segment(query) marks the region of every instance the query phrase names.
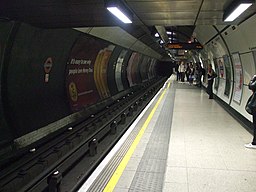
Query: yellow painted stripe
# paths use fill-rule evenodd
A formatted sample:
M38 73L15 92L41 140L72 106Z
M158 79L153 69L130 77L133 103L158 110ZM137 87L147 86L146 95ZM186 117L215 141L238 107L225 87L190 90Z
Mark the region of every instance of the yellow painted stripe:
M150 113L148 117L142 127L126 154L119 165L114 173L110 179L103 192L112 192L117 183L121 176L129 161L139 142L145 131L153 116L162 99L166 92L166 88L167 89L166 87L158 100L156 104ZM168 89L170 85L170 81L168 84Z
M168 84L168 88L167 86L168 90L170 86L170 81Z

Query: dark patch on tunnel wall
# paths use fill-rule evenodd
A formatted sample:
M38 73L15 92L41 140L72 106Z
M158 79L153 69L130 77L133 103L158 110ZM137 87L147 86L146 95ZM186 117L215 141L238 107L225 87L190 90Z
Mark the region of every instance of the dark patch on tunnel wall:
M114 50L109 61L108 70L108 77L107 79L109 87L111 94L112 95L116 95L114 94L118 93L118 89L116 83L115 77L115 73L117 61L117 59L119 55L122 50L122 48L118 46L114 49Z
M13 138L12 131L8 126L6 121L5 118L3 102L2 96L3 92L3 84L4 82L2 81L4 73L3 74L4 67L3 69L4 55L5 51L11 43L10 34L14 25L14 22L0 22L1 33L0 34L0 78L0 85L1 89L0 96L0 138L0 146L4 144L9 142Z
M3 73L8 73L7 79L8 113L8 119L15 130L16 135L14 136L18 137L35 130L70 114L70 110L67 102L65 84L65 69L67 60L67 56L75 39L78 37L79 33L69 29L58 29L50 30L35 28L25 24L22 24L15 39L11 54L11 58L7 69L9 70Z
M175 64L171 62L169 62L165 61L167 62L162 61L164 62L160 62L157 64L156 71L157 75L161 76L165 76L168 77L173 73L173 69L175 66Z

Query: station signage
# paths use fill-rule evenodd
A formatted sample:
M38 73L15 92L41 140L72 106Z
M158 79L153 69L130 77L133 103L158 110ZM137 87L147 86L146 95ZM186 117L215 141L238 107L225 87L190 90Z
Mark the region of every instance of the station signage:
M197 49L203 49L203 46L199 43L168 43L166 46L166 48L171 49L184 49L188 50Z
M45 62L44 65L45 79L45 83L48 83L49 82L50 72L52 68L53 64L53 60L52 57L48 57Z

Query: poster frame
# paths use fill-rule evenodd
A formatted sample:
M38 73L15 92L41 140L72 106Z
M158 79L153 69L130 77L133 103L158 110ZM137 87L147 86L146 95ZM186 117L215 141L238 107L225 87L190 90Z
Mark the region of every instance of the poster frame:
M239 52L234 52L233 54L232 52L232 57L234 72L234 84L233 97L233 101L238 104L240 105L241 103L242 98L243 94L243 81L244 83L243 74L243 69L241 61L241 58ZM238 77L237 75L239 71L239 87L237 87L237 81ZM239 92L235 89L239 88ZM236 60L235 60L236 58L238 62L236 64ZM239 96L236 96L237 95Z

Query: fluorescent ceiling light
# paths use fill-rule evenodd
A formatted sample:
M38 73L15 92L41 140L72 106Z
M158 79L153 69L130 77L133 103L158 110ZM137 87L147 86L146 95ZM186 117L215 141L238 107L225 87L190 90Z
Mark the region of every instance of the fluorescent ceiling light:
M167 31L166 33L169 35L176 35L176 33L175 32Z
M108 10L119 19L123 22L126 23L132 23L132 22L121 10L117 7L107 7Z
M231 14L227 16L227 18L223 21L228 22L234 21L239 15L240 15L248 8L253 4L251 3L241 3Z

